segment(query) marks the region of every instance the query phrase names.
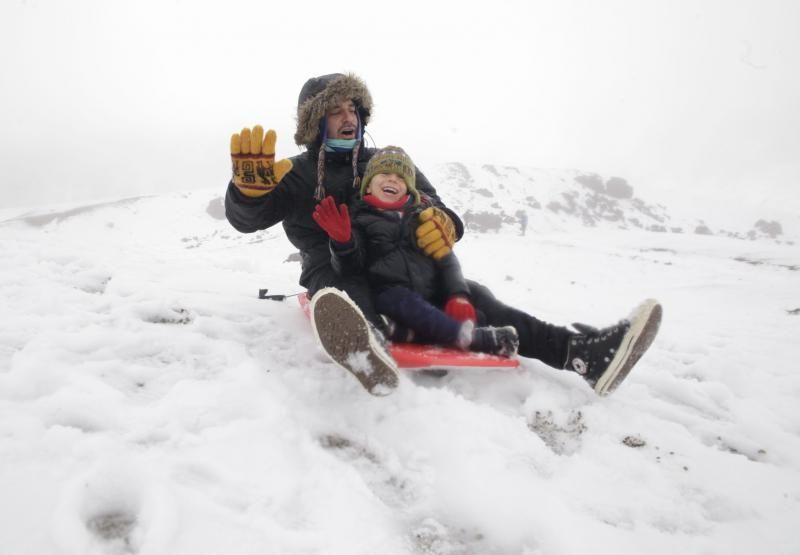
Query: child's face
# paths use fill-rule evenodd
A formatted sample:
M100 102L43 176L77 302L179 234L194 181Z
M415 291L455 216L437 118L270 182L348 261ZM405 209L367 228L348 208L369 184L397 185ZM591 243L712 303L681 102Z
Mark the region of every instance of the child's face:
M376 197L383 202L396 202L403 198L407 193L407 186L403 178L396 174L392 173L390 174L382 173L374 176L371 180L366 192Z

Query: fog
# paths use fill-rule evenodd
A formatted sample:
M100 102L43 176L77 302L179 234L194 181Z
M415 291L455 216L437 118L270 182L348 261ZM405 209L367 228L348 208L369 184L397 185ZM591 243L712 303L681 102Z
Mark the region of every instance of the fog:
M0 8L0 149L0 203L3 208L74 202L225 186L229 175L228 142L231 132L258 123L278 130L278 156L298 154L293 138L297 94L307 77L334 72L354 72L366 81L376 103L368 133L376 145L402 144L421 167L450 160L549 168L573 168L623 177L655 197L699 202L721 197L728 203L773 208L799 205L794 191L800 183L800 3L789 1L681 1L461 2L435 3L207 1L5 0Z

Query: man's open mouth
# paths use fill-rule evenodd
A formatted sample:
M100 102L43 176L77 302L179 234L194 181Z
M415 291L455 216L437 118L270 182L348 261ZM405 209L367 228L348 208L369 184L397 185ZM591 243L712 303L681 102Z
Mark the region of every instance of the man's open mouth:
M341 129L340 134L349 138L355 136L355 128L352 128L349 127Z

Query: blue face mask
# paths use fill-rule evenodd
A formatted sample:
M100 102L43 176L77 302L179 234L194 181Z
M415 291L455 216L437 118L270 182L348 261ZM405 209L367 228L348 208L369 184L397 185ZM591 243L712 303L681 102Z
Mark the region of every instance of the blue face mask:
M325 144L325 148L326 152L331 152L352 151L355 146L357 139L326 139Z

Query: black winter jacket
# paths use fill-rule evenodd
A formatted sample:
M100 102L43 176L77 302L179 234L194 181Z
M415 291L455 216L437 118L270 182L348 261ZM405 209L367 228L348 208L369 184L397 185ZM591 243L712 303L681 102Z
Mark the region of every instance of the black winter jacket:
M313 220L311 215L317 203L314 197L317 181L317 148L312 148L292 158L293 167L272 192L262 197L254 198L245 196L230 182L228 186L225 202L226 217L233 227L244 234L266 229L281 221L289 241L301 252L302 270L299 282L312 294L322 287L336 285L339 279L332 267L328 236ZM333 196L337 204L348 203L360 193L353 188L352 152L327 152L325 156L325 186L327 195ZM416 175L416 188L431 197L435 205L446 211L455 224L458 237L463 235L463 224L456 214L443 205L427 178L417 168ZM367 162L376 150L362 147L359 151L358 168L359 176L363 176Z
M389 287L398 286L411 289L433 304L440 306L452 295L468 295L469 290L464 279L456 255L451 254L437 261L420 250L416 243L416 231L419 212L432 204L432 199L423 194L421 205L415 206L413 196L409 199L403 210L380 210L361 200L351 203L350 207L352 238L347 244L330 241L333 268L342 276L350 272L366 273L371 290L377 294Z

